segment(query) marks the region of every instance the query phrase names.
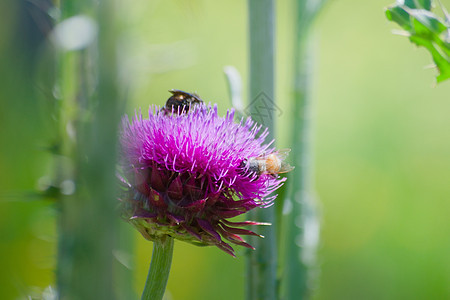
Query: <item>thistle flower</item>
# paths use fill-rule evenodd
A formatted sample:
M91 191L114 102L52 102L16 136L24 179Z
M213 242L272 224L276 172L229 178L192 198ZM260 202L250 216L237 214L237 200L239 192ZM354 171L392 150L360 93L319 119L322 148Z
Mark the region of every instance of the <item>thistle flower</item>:
M168 235L174 238L197 245L214 245L234 257L234 250L228 243L254 248L245 242L241 235L259 235L251 231L240 227L263 224L249 221L235 222L228 220L252 209L271 205L276 196L270 195L285 181L274 174L251 172L245 162L250 158L261 157L274 151L270 144L263 143L268 132L248 118L235 124L233 110L228 111L224 118L218 115L217 106L206 105L202 103L190 108L187 113L176 113L168 114L156 106L150 106L148 119L144 119L140 111L129 121L128 116L124 116L121 134L122 166L126 188L122 199L123 217L137 228L146 239L156 241Z

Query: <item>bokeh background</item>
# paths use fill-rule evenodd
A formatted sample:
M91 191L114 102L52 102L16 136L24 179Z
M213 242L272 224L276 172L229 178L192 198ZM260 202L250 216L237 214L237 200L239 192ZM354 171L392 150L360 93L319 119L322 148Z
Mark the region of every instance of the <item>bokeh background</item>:
M321 216L321 237L317 258L318 271L313 282L313 299L450 299L450 81L436 85L430 56L425 50L414 47L407 38L390 33L397 26L385 19L384 8L394 2L386 0L359 1L351 0L329 0L310 30L313 54L313 154L315 193ZM222 113L231 105L223 68L228 65L236 66L242 76L245 97L248 73L247 56L247 1L160 0L152 1L135 0L131 3L119 2L120 56L121 75L126 91L126 111L131 114L136 108L165 103L170 89L197 91L205 101L217 102ZM20 97L28 97L25 91L15 99L4 90L1 101L10 103L0 108L2 141L0 167L2 197L0 207L0 281L0 294L16 299L55 283L56 225L55 204L48 200L22 199L19 191L32 191L49 169L49 155L42 149L50 127L46 122L45 100L21 106ZM200 248L177 241L168 288L169 299L244 299L244 250L238 248L236 260L214 248ZM276 102L283 112L289 112L292 80L293 12L291 0L277 2ZM143 288L153 247L125 223L122 228L133 237L135 255L125 259L133 269L134 288L137 295ZM277 125L278 147L289 147L287 132L294 130L285 113L279 117ZM15 78L3 69L1 81L27 85L27 79ZM11 116L4 108L12 105L23 113ZM446 0L442 4L450 9L450 1ZM0 33L5 38L7 28ZM39 122L40 128L32 127Z

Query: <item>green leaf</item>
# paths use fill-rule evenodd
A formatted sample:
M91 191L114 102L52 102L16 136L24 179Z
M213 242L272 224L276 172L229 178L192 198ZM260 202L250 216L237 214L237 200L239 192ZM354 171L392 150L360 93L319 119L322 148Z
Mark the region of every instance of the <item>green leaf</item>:
M412 28L410 17L408 13L404 8L403 6L394 6L392 7L387 9L386 11L386 15L388 19L395 22L399 25L404 29L408 31L410 31Z
M409 33L410 41L418 46L425 47L430 53L439 72L436 80L439 82L450 78L450 37L449 39L450 25L445 8L441 8L448 19L444 20L430 11L431 7L431 1L419 0L400 0L394 5L387 8L386 15L388 19L395 22Z
M424 8L422 9L430 10L431 8L431 0L401 0L396 2L398 3L398 4L406 6L410 8L417 9Z
M419 4L421 8L423 8L427 10L431 10L431 0L416 0Z
M410 39L411 41L419 46L422 46L428 49L428 50L432 56L433 60L438 68L440 73L437 77L437 82L440 82L449 78L450 78L450 61L448 55L442 53L435 43L433 43L426 39L416 36L411 36Z
M439 18L435 15L429 11L421 9L411 10L410 14L413 19L415 30L417 35L433 33L435 34L439 34L447 30L447 26L443 23L445 22Z

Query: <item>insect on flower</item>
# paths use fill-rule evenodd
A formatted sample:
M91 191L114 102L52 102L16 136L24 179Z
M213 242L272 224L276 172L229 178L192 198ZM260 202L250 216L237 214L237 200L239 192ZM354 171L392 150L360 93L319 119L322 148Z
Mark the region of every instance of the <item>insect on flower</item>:
M290 165L285 161L291 149L282 149L266 155L246 159L240 164L244 169L246 174L255 174L259 176L263 174L269 174L276 178L279 173L286 173L291 171L295 168Z
M131 120L124 115L120 139L121 143L121 153L120 168L123 175L119 177L125 186L120 198L123 218L134 226L147 240L158 241L168 236L183 241L202 246L216 246L230 255L235 256L232 244L254 249L242 236L261 236L243 226L267 224L250 221L235 221L231 219L254 209L270 206L276 198L275 192L287 179L275 175L293 168L282 162L289 151L277 151L264 141L269 133L249 117L238 122L234 122L234 110L229 110L224 117L219 115L217 106L205 105L197 95L177 90L171 90L172 95L162 109L156 106L151 106L145 118L139 110ZM249 168L253 175L247 175Z
M188 112L191 106L203 104L203 100L196 94L174 89L168 91L173 94L166 102L165 106L161 109L165 114L169 114L173 112L180 114L183 112Z

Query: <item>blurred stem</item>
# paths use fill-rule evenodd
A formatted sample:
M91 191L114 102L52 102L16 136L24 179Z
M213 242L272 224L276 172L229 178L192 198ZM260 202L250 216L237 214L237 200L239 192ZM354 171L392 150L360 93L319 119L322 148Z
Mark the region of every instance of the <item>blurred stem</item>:
M250 100L252 104L250 108L252 117L258 122L269 129L270 134L268 141L273 140L274 128L274 59L274 48L275 0L248 0L250 56ZM277 259L277 254L274 218L274 206L268 208L252 210L249 217L252 220L272 223L272 226L262 227L255 229L266 238L262 239L254 238L249 239L251 244L257 249L253 252L249 251L247 261L247 300L263 299L267 300L276 299ZM267 118L262 118L260 106L264 106L264 113Z
M117 296L117 299L138 299L134 286L133 270L135 266L135 262L133 254L135 245L134 230L128 223L119 221L118 228L119 237L114 250L116 261L114 268L114 284Z
M76 189L75 194L63 198L59 228L58 285L60 299L115 299L113 280L113 248L117 233L117 225L118 219L115 212L117 194L115 173L117 141L117 132L119 116L117 93L116 70L116 63L113 4L109 1L84 1L83 8L98 13L94 19L99 27L97 42L80 51L65 54L76 58L76 63L68 65L62 64L62 87L69 86L75 89L68 91L63 88L64 102L69 102L76 113L64 126L68 128L74 124L76 137L69 152L74 156L75 183ZM76 6L75 1L64 1L62 16L86 13ZM71 11L65 11L65 7Z
M290 190L288 204L291 209L284 218L286 231L285 252L283 263L283 292L286 299L306 299L308 295L307 283L308 279L308 267L303 260L305 256L306 246L304 238L307 220L317 222L316 212L309 196L312 177L311 166L311 132L310 119L311 99L310 95L312 62L310 41L308 37L308 31L314 18L324 3L324 0L296 0L295 21L294 64L294 81L292 113L291 119L293 123L289 128L296 128L290 132L292 149L291 158L297 168L290 176Z
M298 168L290 175L290 183L291 189L290 196L286 201L290 201L291 211L285 218L286 238L286 251L283 270L284 274L284 283L286 286L286 299L296 299L300 300L306 298L307 284L307 268L302 260L303 252L305 251L303 242L305 221L304 208L307 195L307 183L310 179L311 174L310 169L310 164L311 160L310 155L310 121L308 116L310 103L309 93L309 75L310 65L307 59L307 51L302 48L302 52L297 54L297 60L303 64L302 68L297 69L295 80L296 81L294 95L293 112L296 126L296 130L292 130L292 153L291 158Z
M167 236L159 241L155 241L153 245L153 250L151 262L148 274L141 300L162 300L166 287L170 271L173 253L174 241L172 237Z

